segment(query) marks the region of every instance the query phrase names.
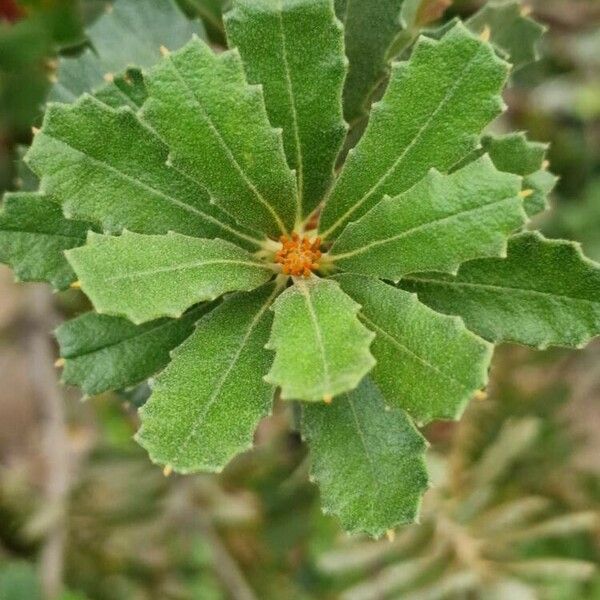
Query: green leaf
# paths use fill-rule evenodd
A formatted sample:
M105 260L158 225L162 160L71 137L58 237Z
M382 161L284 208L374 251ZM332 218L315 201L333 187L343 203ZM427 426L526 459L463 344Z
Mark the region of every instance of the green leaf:
M343 274L336 278L343 290L361 306L359 318L376 336L371 348L376 364L370 376L382 393L388 404L405 410L420 424L436 419L457 419L470 399L487 384L487 371L492 355L492 346L466 329L461 319L439 314L419 302L414 294L410 294L376 279L358 275Z
M295 170L298 182L300 218L309 215L321 201L332 182L334 165L345 136L346 128L342 114L342 91L346 72L344 50L343 32L335 16L332 0L247 0L234 0L232 11L225 16L229 43L239 49L250 82L263 84L267 110L271 123L282 128L284 146L289 166Z
M405 278L401 282L401 288L418 293L419 299L438 311L461 316L472 331L493 342L515 342L542 348L552 345L581 347L600 332L600 266L583 256L577 244L560 240L549 240L534 232L527 232L514 237L509 241L507 257L503 259L491 258L473 261L462 265L455 277L435 273Z
M23 281L49 281L55 289L65 289L76 277L64 256L64 251L85 243L87 232L93 227L88 223L66 220L59 207L42 193L17 192L6 194L0 216L0 261L10 265L18 278Z
M347 121L351 123L366 114L370 97L376 88L385 78L389 72L389 64L387 53L395 37L401 29L400 13L403 0L380 0L374 2L351 0L335 0L335 9L338 17L344 25L346 54L349 61L349 69L344 88L344 113Z
M545 31L545 27L528 17L521 1L516 1L489 2L483 5L481 9L466 21L466 25L477 34L481 34L487 26L490 31L490 41L503 51L515 68L520 68L538 59L538 44Z
M404 412L398 409L387 409L379 392L367 377L355 391L340 396L330 405L303 405L302 431L308 442L312 464L311 473L320 488L324 512L336 515L349 533L364 532L376 538L397 525L414 522L417 517L422 496L428 485L424 456L427 444Z
M344 293L336 282L315 277L307 280L299 278L274 303L275 318L268 348L276 351L275 360L265 380L281 388L281 397L287 400L328 401L339 394L352 390L373 367L375 361L368 350L374 335L361 324L356 315L360 307Z
M507 75L508 65L498 58L491 47L457 24L438 41L422 36L416 45L409 63L395 63L388 88L382 100L374 105L367 130L356 148L350 152L344 168L323 211L320 227L323 237L335 237L348 222L358 219L386 195L395 196L410 188L432 168L446 171L474 149L479 134L485 125L501 112L503 105L500 94Z
M81 388L86 394L93 395L134 385L156 374L169 363L171 350L180 344L192 333L195 322L212 306L205 304L192 309L179 319L161 319L141 325L135 325L125 319L90 312L64 323L56 331L61 356L65 361L61 381Z
M238 51L216 54L200 40L194 39L181 50L162 60L149 73L145 81L150 96L142 110L143 117L169 145L171 152L169 161L175 168L204 186L215 203L241 223L255 230L274 236L291 231L296 220L298 199L294 175L287 165L284 153L281 130L272 129L268 119L260 86L251 86L246 81Z
M89 234L87 245L68 251L67 257L79 277L83 291L87 294L98 312L124 317L137 324L165 316L179 318L186 309L197 302L214 299L228 292L250 290L266 282L273 274L271 268L240 248L222 240L208 240L189 237L174 233L163 235L142 235L126 231L118 237Z
M447 176L433 170L420 182L398 197L384 199L356 222L349 224L335 243L330 252L331 258L342 269L376 276L397 281L405 274L430 270L454 272L461 262L471 259L504 254L506 250L506 238L527 220L522 205L520 177L498 171L486 155Z
M92 221L101 225L103 230L110 233L118 233L124 228L141 233L165 233L172 231L194 236L210 238L218 237L256 247L249 235L241 231L232 219L212 205L204 189L195 182L166 165L168 149L152 130L142 124L129 107L115 111L87 94L72 105L50 104L41 131L35 136L33 144L26 156L26 161L41 178L40 188L60 202L67 217Z
M208 34L211 41L220 45L226 46L225 34L225 30L223 22L223 12L227 11L230 7L230 0L183 0L184 6L188 6L192 10L201 18L206 28Z
M487 152L497 168L502 171L519 175L523 177L523 189L533 191L524 199L524 208L529 216L539 213L547 208L547 197L555 186L557 178L546 170L546 163L545 158L548 146L541 143L528 141L524 133L520 132L497 136L483 136L482 141L482 151Z
M106 13L87 30L90 46L77 58L66 57L60 59L57 79L48 98L52 101L73 102L83 93L96 91L114 76L123 73L129 66L149 67L160 59L160 46L173 50L180 49L194 34L203 35L203 29L201 23L188 20L173 0L118 0L113 4L109 4Z
M107 84L94 93L94 97L108 106L116 109L126 105L135 111L141 107L147 98L147 94L142 73L138 68L128 68L124 74L113 77Z
M213 311L199 320L196 331L173 353L173 361L154 383L152 396L140 411L142 426L135 439L148 451L152 460L157 463L168 465L178 472L187 473L201 470L220 471L234 455L251 447L254 431L260 419L268 414L275 390L264 382L263 377L272 359L272 354L265 349L272 318L269 308L279 289L273 282L250 293L232 295Z
M453 27L458 19L448 21L432 30L424 28L429 24L440 19L447 8L451 5L453 0L404 0L401 12L401 20L403 28L396 37L388 52L388 57L400 57L412 45L417 37L422 33L431 37L438 39L447 31Z

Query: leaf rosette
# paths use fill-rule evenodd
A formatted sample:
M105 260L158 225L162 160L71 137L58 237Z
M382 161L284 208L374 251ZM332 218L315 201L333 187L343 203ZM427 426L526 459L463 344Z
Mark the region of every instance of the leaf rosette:
M38 203L36 210L50 214L43 243L66 251L67 261L51 279L60 288L75 278L97 311L62 326L59 333L67 380L92 393L132 385L152 376L152 395L140 412L142 425L136 437L154 461L179 472L220 471L232 457L250 447L258 421L269 414L275 395L302 405L301 430L311 449L314 479L321 485L324 507L341 518L346 528L376 535L415 518L427 481L424 459L426 443L416 427L435 419L458 419L469 399L485 386L494 343L509 341L534 345L581 345L600 331L600 271L571 244L520 232L527 221L528 176L541 173L544 149L519 139L480 139L484 128L505 109L501 97L510 67L489 42L458 23L437 38L420 36L407 61L392 63L385 93L372 107L367 128L338 171L336 165L347 132L343 114L354 111L365 86L349 89L343 27L330 0L236 0L225 20L230 49L217 54L197 36L146 69L117 82L136 88L120 106L112 93L83 94L73 105L51 104L25 160L40 179L40 192L34 197L12 199L0 221L15 213L21 227L5 225L0 248L11 233L22 250L7 256L23 270L45 270L20 256L37 223L18 202ZM530 163L523 173L509 156L514 143ZM54 214L61 206L70 229L63 235ZM537 206L552 186L547 181L535 189Z

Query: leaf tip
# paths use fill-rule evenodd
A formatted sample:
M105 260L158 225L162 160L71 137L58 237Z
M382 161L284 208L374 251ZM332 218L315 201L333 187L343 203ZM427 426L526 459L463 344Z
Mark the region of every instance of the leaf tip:
M103 75L103 80L108 83L110 83L114 82L114 75L115 74L108 72Z
M160 45L159 50L162 57L166 57L170 55L170 50L165 46L164 45Z
M388 529L385 534L387 539L390 543L393 543L394 542L396 537L396 533L394 529Z
M54 367L59 368L61 368L65 366L66 362L64 358L60 357L54 363Z
M163 469L163 474L165 477L169 477L173 472L173 467L170 465L165 465Z
M530 16L533 12L533 8L529 5L523 5L520 10L520 13L522 17L526 18Z
M81 289L82 285L81 286L81 281L77 280L73 282L72 282L69 287L72 289Z
M331 394L324 394L322 398L324 403L327 405L328 405L332 404L333 400L333 395Z
M33 135L35 136L40 132L40 128L33 126L31 129Z
M534 190L532 189L525 189L519 192L519 196L524 199L529 197L533 195L534 194Z
M482 30L479 35L480 40L484 42L489 42L491 38L491 29L490 27L487 23Z
M488 394L486 390L477 390L474 395L474 399L478 401L483 401L487 399L488 398Z

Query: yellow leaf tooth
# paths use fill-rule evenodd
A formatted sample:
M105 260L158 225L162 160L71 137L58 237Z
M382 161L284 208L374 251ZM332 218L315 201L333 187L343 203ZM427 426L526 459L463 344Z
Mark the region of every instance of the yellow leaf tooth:
M480 34L480 39L485 42L489 42L491 37L491 31L490 26L486 24Z
M57 368L61 368L65 365L65 361L66 362L64 358L60 357L55 361L54 366Z

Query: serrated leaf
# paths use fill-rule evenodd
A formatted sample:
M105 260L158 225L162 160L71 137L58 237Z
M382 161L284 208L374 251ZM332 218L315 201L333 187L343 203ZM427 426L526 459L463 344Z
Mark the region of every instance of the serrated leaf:
M117 0L87 31L90 44L79 57L65 57L60 59L57 80L50 93L50 101L72 102L85 92L93 92L102 87L110 77L121 74L130 66L149 67L160 59L160 46L173 50L180 49L194 34L203 35L203 28L199 22L188 20L173 0Z
M516 69L538 59L538 44L546 28L528 17L523 5L519 0L506 2L488 2L467 21L466 25L479 36L487 26L490 31L490 41L507 55L508 59Z
M143 117L169 145L171 152L169 160L175 168L204 186L215 203L241 223L255 230L274 236L291 231L296 221L298 197L294 176L286 163L281 131L272 128L267 117L261 87L247 84L239 53L231 50L217 55L200 40L194 39L178 52L170 54L153 68L145 79L149 97L142 110Z
M386 195L395 196L410 188L432 168L445 172L475 148L477 136L486 124L501 112L503 105L500 94L507 75L508 65L497 57L490 45L475 37L458 23L438 41L422 36L416 45L409 63L395 63L388 88L382 100L373 107L368 128L357 147L352 151L324 209L320 225L323 237L336 237L346 224L361 217Z
M402 27L400 13L403 0L380 0L376 2L349 0L335 0L335 9L338 17L344 25L346 54L349 61L349 69L344 88L344 114L347 121L351 123L364 116L368 109L368 101L377 86L389 72L387 53L394 39Z
M89 234L87 245L68 251L67 257L78 276L83 290L88 296L98 312L124 317L137 324L165 316L179 318L184 311L197 302L214 299L228 292L250 290L266 282L274 274L269 266L257 260L246 251L226 241L194 238L175 233L164 235L142 235L126 231L119 237Z
M333 168L347 130L342 115L342 91L346 72L345 63L343 32L335 16L332 0L281 0L275 3L270 0L234 0L232 11L226 15L226 26L230 45L237 47L241 54L249 81L263 86L267 111L273 126L282 128L284 146L289 166L296 171L299 191L299 219L310 214L323 198L333 179Z
M349 533L363 532L378 538L386 531L398 525L414 522L418 513L422 496L428 485L427 473L424 458L426 443L403 410L395 409L387 410L379 392L367 377L356 390L336 398L331 405L303 405L302 431L308 442L312 463L311 472L320 489L324 511L336 515Z
M523 177L523 189L533 192L524 199L524 209L530 217L547 208L547 197L555 186L557 178L546 170L545 158L548 145L528 140L523 132L496 136L483 136L482 141L482 150L487 152L497 168L502 171L519 175Z
M188 235L209 238L218 237L253 247L250 235L242 230L230 217L212 205L204 189L196 183L166 165L168 149L155 133L139 121L134 112L127 108L114 110L89 95L85 95L73 105L51 104L47 111L41 131L34 137L34 141L25 159L41 179L40 187L63 205L64 212L68 217L92 221L101 225L103 230L110 233L117 233L125 228L136 232L153 234L174 231Z
M272 282L250 293L232 295L213 311L199 321L195 332L174 352L172 362L154 383L152 396L140 411L142 426L135 439L149 452L152 460L184 473L202 470L220 471L234 455L251 447L254 431L260 419L269 413L275 389L264 382L263 376L272 359L272 354L264 349L273 316L268 309L279 289Z
M192 309L179 319L161 319L141 325L135 325L126 319L90 312L66 322L55 331L60 348L60 355L65 361L61 379L63 383L79 386L86 394L93 395L134 385L156 374L170 362L170 351L180 344L192 333L195 323L212 305L205 304Z
M268 348L276 351L274 362L265 380L281 388L281 397L286 400L325 401L355 388L363 377L373 368L374 360L368 349L374 335L360 323L356 315L359 306L344 293L336 282L315 277L307 280L299 278L277 300L273 306L275 317Z
M343 274L335 278L350 297L361 305L359 318L376 336L371 347L376 363L370 376L381 392L388 404L405 410L420 424L436 419L457 419L477 390L484 388L487 383L487 371L492 355L492 346L466 329L462 320L437 313L419 302L415 296L376 279L358 275Z
M515 342L542 348L552 345L580 347L600 332L600 266L585 258L576 244L560 240L547 240L537 233L527 232L514 237L509 241L507 258L491 258L472 261L461 266L456 277L433 273L404 278L400 284L402 288L417 293L420 300L438 311L461 316L472 331L493 342Z
M6 194L0 213L0 261L9 264L21 281L48 281L55 289L65 289L75 278L75 274L64 256L64 251L84 243L88 230L92 228L92 224L66 220L59 207L42 193L17 192Z
M357 221L347 226L330 251L331 260L342 269L397 281L405 274L430 270L453 272L464 261L485 256L501 255L505 252L507 236L525 223L526 217L519 194L521 187L521 177L498 171L486 155L447 176L433 170L420 182L398 197L384 199Z
M138 68L128 68L125 73L111 78L107 84L99 89L94 94L93 96L108 106L116 109L122 106L128 106L134 111L140 108L146 99L147 95L142 73Z

